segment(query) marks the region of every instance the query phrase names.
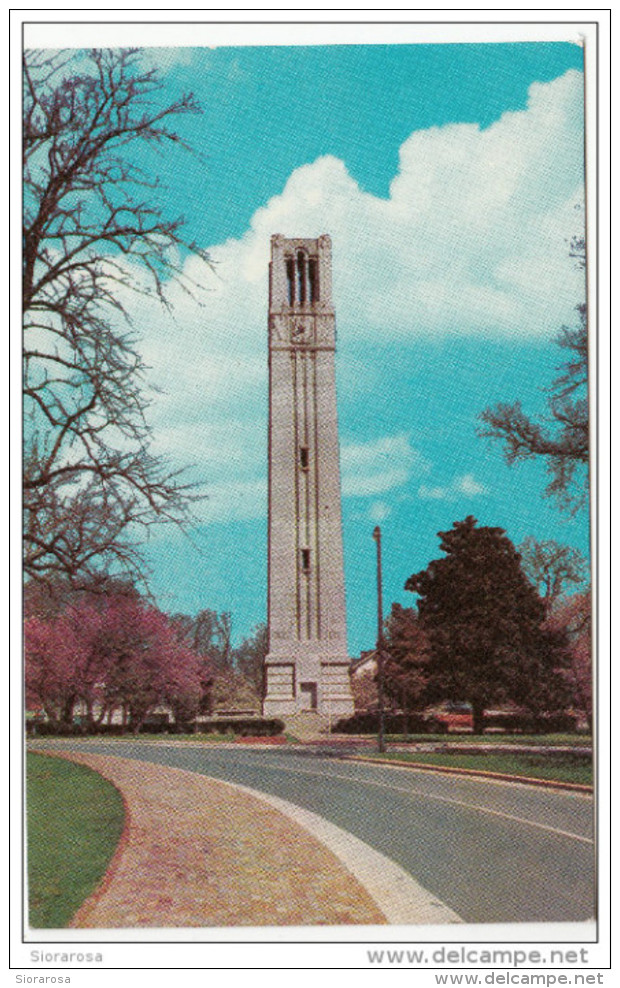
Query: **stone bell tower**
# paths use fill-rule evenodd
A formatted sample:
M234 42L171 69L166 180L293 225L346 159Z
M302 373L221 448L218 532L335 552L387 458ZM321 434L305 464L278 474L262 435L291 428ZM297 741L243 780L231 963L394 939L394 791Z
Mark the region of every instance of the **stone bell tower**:
M271 241L269 317L269 566L268 613L269 651L265 660L266 690L263 707L264 715L289 718L312 710L321 721L353 713L347 648L341 519L339 454L335 380L335 315L332 300L331 269L331 241L327 234L315 239L288 239L276 234Z

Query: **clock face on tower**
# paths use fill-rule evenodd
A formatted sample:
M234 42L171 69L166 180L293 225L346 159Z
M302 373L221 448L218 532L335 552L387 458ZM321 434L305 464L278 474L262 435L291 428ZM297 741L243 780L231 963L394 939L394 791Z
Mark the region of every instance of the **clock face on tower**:
M291 327L291 342L301 344L311 342L312 338L312 325L310 320L295 320Z

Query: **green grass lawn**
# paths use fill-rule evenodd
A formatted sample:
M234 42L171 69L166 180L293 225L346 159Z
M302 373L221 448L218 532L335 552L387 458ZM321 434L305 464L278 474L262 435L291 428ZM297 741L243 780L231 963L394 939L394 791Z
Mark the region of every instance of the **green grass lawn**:
M236 737L233 732L223 733L202 733L180 734L161 732L155 733L141 732L136 735L129 733L122 735L98 735L96 739L106 742L128 742L143 741L168 743L172 741L195 742L203 742L207 740L210 742L234 742Z
M586 747L592 745L592 736L587 734L550 734L546 735L504 734L499 733L480 735L453 732L445 734L411 734L406 737L402 735L386 735L386 742L402 744L407 743L420 743L436 745L440 747L447 743L463 745L529 745L550 747L557 746ZM234 742L237 737L233 732L223 733L194 733L190 734L156 733L151 734L144 732L136 736L130 733L123 735L103 735L97 739L107 742L133 742L137 740L167 742L175 741L190 742ZM284 737L288 743L299 743L299 738L287 732L276 737ZM371 734L362 736L370 742L377 736ZM356 736L351 736L351 743L355 743ZM329 735L325 735L324 740L329 741ZM337 735L341 738L347 736Z
M122 799L115 787L89 768L58 758L35 754L27 754L27 827L29 922L32 928L61 928L67 925L78 908L100 881L117 845L123 828L124 812Z
M168 744L172 742L215 743L224 742L233 743L244 739L232 731L224 734L211 732L205 733L180 734L170 733L146 733L119 735L104 735L96 739L107 742L128 742L143 741L164 743ZM292 743L298 742L296 738L291 735L281 735L274 736L278 738L283 738Z
M402 760L422 764L471 769L566 782L591 785L593 778L592 763L589 757L567 752L532 754L518 753L501 754L492 752L477 754L461 754L389 751L383 754L373 753L373 757L389 760Z
M560 734L515 734L493 733L478 735L470 733L449 732L442 734L411 734L406 737L402 735L386 735L386 741L393 743L426 743L440 746L446 743L481 745L511 745L554 746L587 747L592 745L592 736L588 734Z

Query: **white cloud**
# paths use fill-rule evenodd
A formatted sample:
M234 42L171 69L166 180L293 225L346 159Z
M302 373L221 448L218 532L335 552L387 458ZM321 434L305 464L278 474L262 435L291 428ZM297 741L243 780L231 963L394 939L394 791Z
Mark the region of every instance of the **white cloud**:
M207 498L197 510L196 514L202 522L216 522L266 517L267 511L267 485L266 478L243 481L232 479L224 483L207 484Z
M382 501L377 501L372 504L368 512L368 516L372 522L381 523L391 514L391 507Z
M474 124L455 124L414 132L401 146L399 171L385 201L361 191L341 160L327 155L294 171L282 192L254 215L249 236L239 243L240 268L258 260L263 265L270 234L315 236L328 230L334 242L334 281L340 324L354 326L356 333L419 336L449 332L549 335L571 318L573 307L583 293L582 277L568 258L567 241L579 230L581 215L575 210L582 198L582 75L574 70L551 83L532 85L527 110L507 113L484 131Z
M341 450L342 488L343 496L374 496L402 486L408 482L414 472L422 472L428 468L422 456L411 446L409 436L403 434L362 443L344 444Z
M531 86L527 110L508 113L483 131L475 124L455 124L414 132L401 147L399 169L386 200L362 191L339 159L328 155L294 170L282 192L256 211L244 236L209 248L217 273L208 275L195 258L188 261L185 269L206 286L204 308L173 287L174 319L143 299L130 305L151 380L166 392L155 397L150 415L160 451L207 465L209 484L264 483L267 405L267 277L271 234L314 237L329 231L334 245L334 292L340 335L370 344L375 340L427 338L453 333L494 335L505 338L552 338L562 324L572 321L574 306L583 296L583 277L568 257L567 243L578 230L582 215L576 208L582 197L582 74L572 70L553 82ZM406 484L423 465L406 435L346 446L342 449L343 493L374 497ZM472 475L463 476L460 488L421 486L420 497L474 496L482 493ZM251 501L237 497L238 512Z
M449 490L450 489L438 486L432 487L425 485L421 485L418 491L418 496L423 499L433 499L442 500L447 498Z
M470 473L456 478L454 484L456 490L460 493L470 496L475 496L482 495L487 493L486 488L481 484L475 480L473 474Z
M184 67L199 64L202 71L209 68L208 57L209 48L198 49L193 46L179 46L169 47L164 45L156 46L152 45L148 47L141 48L140 65L146 68L154 68L161 72L166 72L179 66Z
M423 499L429 499L453 501L463 496L470 498L487 494L487 489L475 479L472 473L459 476L455 476L451 482L445 486L435 486L421 485L418 490L418 496Z

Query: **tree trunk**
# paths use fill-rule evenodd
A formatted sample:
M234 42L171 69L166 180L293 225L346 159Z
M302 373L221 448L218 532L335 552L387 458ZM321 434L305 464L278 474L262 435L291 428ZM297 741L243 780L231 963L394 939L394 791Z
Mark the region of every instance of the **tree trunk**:
M130 705L129 715L130 713L130 728L134 736L137 737L143 724L152 708L148 707L140 709L140 707L132 709Z
M472 704L473 729L473 733L477 735L484 733L484 704L480 701L473 701Z
M405 740L408 741L409 739L409 707L405 700L402 705L403 713L403 725Z
M61 718L61 722L65 725L71 725L73 721L73 712L76 700L75 695L71 695L65 702L62 709Z
M53 727L54 731L58 731L61 720L60 710L50 704L43 704L43 710L48 721Z

